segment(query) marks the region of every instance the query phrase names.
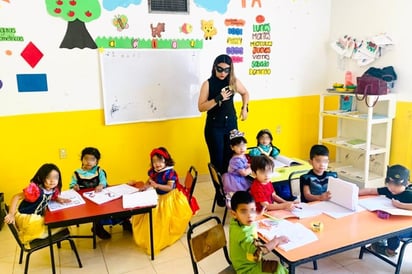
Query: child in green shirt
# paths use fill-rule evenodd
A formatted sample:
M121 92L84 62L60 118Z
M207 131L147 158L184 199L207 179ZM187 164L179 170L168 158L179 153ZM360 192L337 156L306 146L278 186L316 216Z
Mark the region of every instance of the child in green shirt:
M255 219L257 215L256 210L256 205L254 200L250 193L246 191L236 191L231 200L231 213L233 217L230 223L229 233L230 257L234 268L237 274L245 273L249 274L254 273L276 273L281 274L288 273L288 271L279 261L264 260L262 257L273 249L278 245L289 241L287 237L285 236L276 237L270 241L264 244L260 242L257 236L257 228L255 223Z

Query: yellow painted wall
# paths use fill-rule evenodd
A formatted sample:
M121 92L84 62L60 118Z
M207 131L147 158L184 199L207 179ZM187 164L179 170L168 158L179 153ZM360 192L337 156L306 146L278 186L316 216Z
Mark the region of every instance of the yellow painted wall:
M176 168L179 174L183 175L192 163L198 169L200 174L207 174L208 153L203 134L205 114L197 118L179 119L160 122L139 123L109 126L104 125L103 110L85 111L53 113L0 117L0 126L2 134L0 149L2 157L0 170L2 179L0 191L5 193L7 203L13 194L25 187L38 168L45 162L51 162L57 164L62 171L64 188L67 189L73 171L80 166L80 152L86 146L96 146L103 156L99 164L107 171L109 183L114 184L125 182L131 179L145 180L147 170L149 166L149 153L154 147L161 146L168 148L176 163ZM285 155L307 159L308 150L313 143L317 141L317 132L319 101L318 95L294 98L253 101L249 104L250 115L246 121L239 121L239 129L245 132L250 146L255 145L257 132L262 128L269 128L273 134L277 145ZM59 159L59 148L65 148L67 152L67 159ZM237 103L237 109L240 110L240 103ZM276 133L277 126L280 131Z
M412 171L412 102L397 102L396 117L393 123L392 140L391 151L390 164L401 164L407 167Z

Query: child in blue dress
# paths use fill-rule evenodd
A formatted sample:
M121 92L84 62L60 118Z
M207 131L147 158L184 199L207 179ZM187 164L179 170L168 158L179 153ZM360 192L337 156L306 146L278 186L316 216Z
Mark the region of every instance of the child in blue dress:
M245 137L244 138L244 133L235 129L230 132L230 145L233 152L233 155L229 163L228 172L222 175L223 184L225 193L229 193L234 192L241 190L245 191L249 189L251 184L252 180L247 177L251 174L250 164L249 166L248 160L245 154L247 149L247 141Z
M268 156L272 158L276 158L279 155L280 151L277 147L272 144L273 140L273 137L271 133L268 129L263 129L258 132L256 139L257 139L257 146L249 151L249 155L252 157L257 156L264 155Z
M192 216L192 211L186 196L175 187L179 182L178 176L174 168L174 161L167 150L163 146L155 149L150 153L151 167L148 172L149 177L147 181L141 189L143 191L149 188L154 188L158 195L158 206L152 209L153 222L154 250L155 254L166 247L171 245L181 238L185 231ZM145 249L148 254L150 254L150 242L149 219L149 214L141 214L132 216L133 237L137 245Z
M47 227L44 223L44 213L49 201L53 200L61 203L70 202L70 199L59 197L62 184L61 174L59 169L56 165L49 163L42 165L30 181L30 184L21 192L14 195L11 200L8 213L4 219L5 223L15 223L19 231L19 237L24 244L29 244L32 240L42 238L48 237L48 231ZM60 231L62 228L54 230L54 232Z

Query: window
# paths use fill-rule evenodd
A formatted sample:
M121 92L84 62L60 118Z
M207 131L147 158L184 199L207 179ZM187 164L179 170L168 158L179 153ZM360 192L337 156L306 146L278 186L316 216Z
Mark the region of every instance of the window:
M163 13L167 12L176 13L188 13L189 11L188 4L188 0L148 0L149 8L149 13Z

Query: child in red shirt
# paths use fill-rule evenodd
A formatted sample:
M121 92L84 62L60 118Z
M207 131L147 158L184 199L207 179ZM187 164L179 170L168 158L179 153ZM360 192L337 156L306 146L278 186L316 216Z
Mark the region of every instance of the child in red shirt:
M263 155L261 156L257 156L252 158L251 163L251 167L252 173L255 178L250 188L250 192L254 199L256 203L257 211L268 210L277 210L281 209L288 210L293 210L296 206L295 207L296 202L289 202L283 199L279 196L276 193L271 182L271 178L273 173L274 166L274 162L267 156Z

